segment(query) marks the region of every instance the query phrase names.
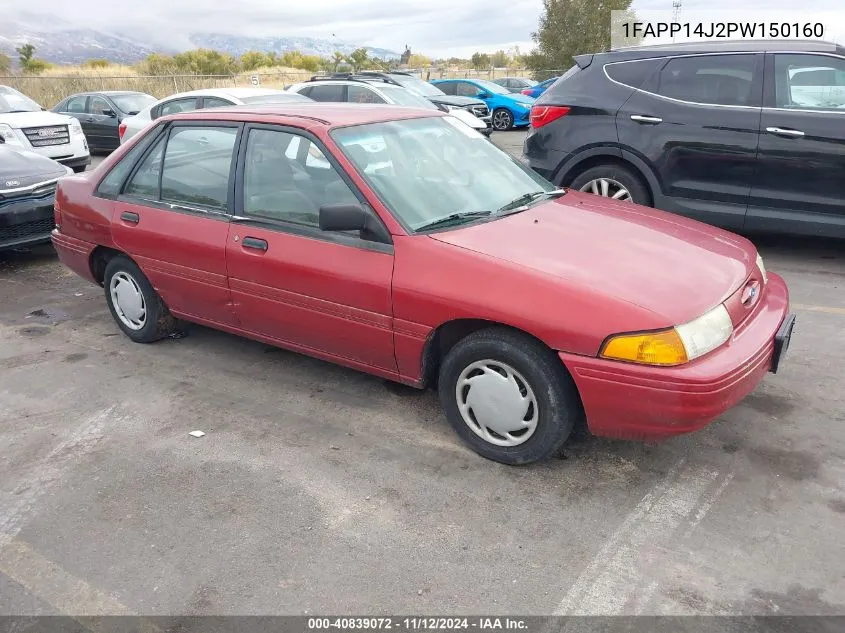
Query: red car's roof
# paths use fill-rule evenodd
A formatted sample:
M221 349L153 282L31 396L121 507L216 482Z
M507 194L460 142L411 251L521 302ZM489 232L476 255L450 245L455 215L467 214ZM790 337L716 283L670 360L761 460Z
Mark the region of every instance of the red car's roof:
M347 126L433 116L443 116L439 110L406 107L394 105L333 103L319 102L308 103L293 102L289 103L243 105L192 111L168 116L161 119L188 120L240 120L273 122L277 123L299 119L329 127Z

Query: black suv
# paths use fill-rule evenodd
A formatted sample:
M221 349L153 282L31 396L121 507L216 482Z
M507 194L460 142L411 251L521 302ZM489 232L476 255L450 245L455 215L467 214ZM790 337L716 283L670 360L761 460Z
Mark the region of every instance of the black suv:
M737 41L721 43L693 43L638 47L575 57L576 64L536 101L531 112L531 128L524 144L524 161L542 175L560 185L663 209L738 231L771 231L845 238L845 48L830 43L803 41Z

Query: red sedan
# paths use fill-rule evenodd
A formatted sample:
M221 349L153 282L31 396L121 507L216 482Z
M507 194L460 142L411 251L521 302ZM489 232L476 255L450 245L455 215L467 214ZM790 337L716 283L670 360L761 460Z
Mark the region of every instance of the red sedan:
M510 465L552 457L582 419L595 435L642 439L662 438L699 429L742 399L771 371L776 371L789 342L793 324L785 281L766 272L753 244L741 237L676 215L554 187L459 121L444 114L389 106L326 104L286 105L205 110L160 119L89 173L62 178L56 194L54 244L64 265L105 288L106 301L117 324L131 340L148 344L170 333L177 318L253 338L420 388L437 385L448 419L462 439L481 455Z

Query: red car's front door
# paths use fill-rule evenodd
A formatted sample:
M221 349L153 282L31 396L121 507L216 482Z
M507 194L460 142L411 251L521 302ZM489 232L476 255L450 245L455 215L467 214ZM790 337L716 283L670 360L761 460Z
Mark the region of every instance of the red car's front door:
M235 189L236 216L229 228L226 250L227 271L235 309L242 328L290 346L390 372L396 372L393 341L391 286L393 266L393 245L361 239L358 235L320 231L317 212L321 205L359 202L355 193L314 141L294 130L271 126L248 127Z
M235 125L175 125L155 143L130 177L114 205L112 231L115 244L135 260L174 314L227 325L236 323L226 276L225 248L229 223L229 184L232 158L239 128Z

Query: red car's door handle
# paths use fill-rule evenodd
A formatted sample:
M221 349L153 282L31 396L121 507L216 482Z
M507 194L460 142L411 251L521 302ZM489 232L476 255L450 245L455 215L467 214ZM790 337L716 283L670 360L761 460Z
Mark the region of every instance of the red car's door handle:
M259 238L249 237L244 237L242 241L242 247L247 248L254 249L264 251L268 251L268 241Z
M137 213L129 212L121 212L121 220L132 224L136 224L140 222L140 217Z

